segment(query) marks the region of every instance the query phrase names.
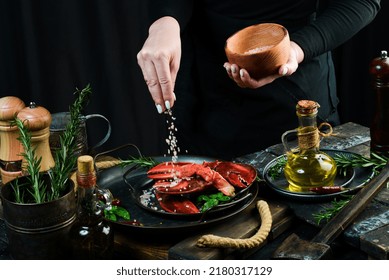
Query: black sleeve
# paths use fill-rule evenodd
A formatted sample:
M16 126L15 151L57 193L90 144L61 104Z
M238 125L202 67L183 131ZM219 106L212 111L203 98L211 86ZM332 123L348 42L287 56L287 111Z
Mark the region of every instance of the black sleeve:
M317 17L317 19L310 24L290 35L291 39L297 43L303 50L305 55L304 60L306 60L331 50L337 47L349 39L364 27L372 21L380 9L380 0L335 0L329 1L328 6Z
M149 23L151 24L156 20L164 16L171 16L175 18L179 23L182 30L186 26L190 19L192 15L193 9L193 0L151 0L148 5L149 7Z

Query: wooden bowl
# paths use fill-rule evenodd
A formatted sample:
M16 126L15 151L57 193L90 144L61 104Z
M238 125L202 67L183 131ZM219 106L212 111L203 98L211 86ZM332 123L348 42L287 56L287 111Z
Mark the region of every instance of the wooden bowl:
M238 65L239 67L247 70L252 78L259 79L270 75L277 74L280 66L286 63L289 57L290 47L290 41L287 29L281 25L273 23L263 23L261 24L253 25L245 28L237 32L227 39L225 46L225 50L229 63Z

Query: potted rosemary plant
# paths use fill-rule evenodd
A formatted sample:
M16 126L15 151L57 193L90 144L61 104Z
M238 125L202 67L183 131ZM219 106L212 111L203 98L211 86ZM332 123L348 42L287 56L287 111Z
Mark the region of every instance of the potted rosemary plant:
M60 138L61 148L54 153L53 157L55 165L45 172L41 172L42 157L37 156L36 151L31 142L31 133L23 120L16 117L15 121L20 133L19 140L23 147L23 164L26 175L9 182L2 187L1 194L3 205L3 215L6 223L10 254L12 258L19 259L65 259L69 257L70 250L68 233L72 224L76 217L76 201L73 182L70 177L75 168L77 159L74 153L76 147L75 140L79 129L81 111L91 92L89 84L85 89L75 91L76 99L70 107L71 118L64 133Z

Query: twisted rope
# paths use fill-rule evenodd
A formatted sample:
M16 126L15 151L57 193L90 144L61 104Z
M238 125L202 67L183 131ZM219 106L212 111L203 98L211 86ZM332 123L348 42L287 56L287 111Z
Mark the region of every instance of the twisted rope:
M256 205L260 215L261 219L261 225L259 229L256 234L249 238L241 239L237 239L226 237L216 236L211 234L202 236L197 242L197 247L214 247L227 248L244 249L248 249L256 247L262 244L266 239L271 229L272 223L272 218L270 210L266 201L259 200Z
M323 137L328 137L332 135L333 135L333 129L331 125L328 123L324 122L319 125L319 127L312 129L314 127L305 127L298 132L298 139L299 147L302 149L310 149L315 147L319 147L320 141L321 141L320 136ZM319 130L324 126L326 126L329 128L329 132L325 133Z

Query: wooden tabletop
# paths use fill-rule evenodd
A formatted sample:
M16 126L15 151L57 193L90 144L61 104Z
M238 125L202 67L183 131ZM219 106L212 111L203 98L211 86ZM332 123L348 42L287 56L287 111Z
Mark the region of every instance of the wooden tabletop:
M312 215L331 205L332 201L324 202L303 202L283 197L271 191L264 182L258 185L259 191L258 198L244 211L220 224L184 234L176 234L170 237L160 236L156 233L153 237L146 237L136 236L130 232L123 232L117 231L115 237L117 251L124 257L144 259L239 259L252 257L271 245L281 238L283 233L287 231L293 232L295 224L303 222L319 230L319 226ZM388 259L389 245L389 188L384 188L352 225L346 229L340 239L355 249L364 253L368 258L383 259ZM197 241L203 234L211 234L234 238L247 238L253 235L258 229L261 222L254 202L260 199L267 201L272 212L273 224L269 237L261 246L250 250L244 250L200 248L195 245ZM366 156L370 155L370 137L368 128L354 123L347 123L334 128L334 135L323 139L320 148L327 149L346 150ZM282 145L278 144L267 149L235 159L238 161L248 163L256 167L260 175L271 160L284 153Z
M287 233L297 231L299 226L306 226L316 231L322 225L318 225L312 215L331 205L332 201L320 202L309 202L296 200L281 196L277 193L270 190L266 183L262 182L258 185L258 197L244 210L236 215L216 224L187 231L174 233L167 235L154 231L150 234L144 235L134 231L115 228L115 250L117 258L134 259L229 259L266 258L270 255L263 252L271 252L280 243ZM361 253L368 258L379 259L389 259L389 190L387 186L377 195L361 215L346 229L337 241ZM247 238L255 234L261 223L259 215L255 205L259 199L264 200L268 203L272 214L273 223L271 231L267 239L261 246L248 250L200 248L195 245L197 241L203 234L211 234L235 238ZM323 139L320 146L321 149L331 149L351 151L368 157L370 153L370 137L368 128L354 123L347 123L334 128L334 135ZM267 149L235 159L235 160L253 165L261 176L265 167L271 160L284 153L282 145L278 144ZM6 258L6 239L3 221L0 221L0 258Z

